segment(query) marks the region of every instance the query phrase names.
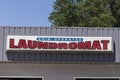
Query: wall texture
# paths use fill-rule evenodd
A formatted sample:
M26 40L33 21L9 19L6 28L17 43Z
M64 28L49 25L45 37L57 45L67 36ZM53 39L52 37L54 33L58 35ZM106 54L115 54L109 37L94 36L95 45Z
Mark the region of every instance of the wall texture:
M45 62L43 63L50 62L66 62L64 63L71 62L120 62L120 41L119 43L120 37L120 29L118 28L85 28L84 27L80 28L73 28L61 27L63 28L58 27L54 28L55 27L0 27L0 61L30 61ZM6 41L7 35L25 35L46 36L71 36L88 37L86 36L93 37L112 37L114 46L113 51L113 53L97 52L98 53L94 52L87 53L81 52L74 52L76 53L70 52L39 52L33 53L29 51L29 52L16 51L14 52L6 52Z
M24 63L0 63L0 77L2 76L6 77L4 76L12 76L10 77L15 76L29 76L27 77L32 76L43 76L44 78L44 80L74 80L74 77L103 77L101 78L107 77L111 78L112 77L120 77L120 65L116 64L103 64L105 63L101 64L36 64L32 63L34 64Z

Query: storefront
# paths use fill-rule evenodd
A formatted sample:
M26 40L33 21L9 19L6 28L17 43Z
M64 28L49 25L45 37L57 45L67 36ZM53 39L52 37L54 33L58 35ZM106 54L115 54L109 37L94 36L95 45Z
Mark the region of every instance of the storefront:
M1 31L0 38L0 80L119 80L120 76L120 45L120 33L119 28L87 28L81 27L83 28L76 28L78 27L73 28L61 27L63 28L53 27L0 27L0 33Z

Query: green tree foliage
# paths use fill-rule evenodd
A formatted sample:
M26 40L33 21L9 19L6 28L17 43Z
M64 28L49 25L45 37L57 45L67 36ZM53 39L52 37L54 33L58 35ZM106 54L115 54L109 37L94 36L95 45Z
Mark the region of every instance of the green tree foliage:
M79 26L84 27L112 27L116 26L120 27L120 0L56 0L56 3L55 1L53 6L54 10L53 11L48 18L49 20L52 24L52 26L58 26L79 27Z
M120 27L120 0L107 0L107 2L109 5L109 7L111 11L112 15L116 21L115 25L114 26Z

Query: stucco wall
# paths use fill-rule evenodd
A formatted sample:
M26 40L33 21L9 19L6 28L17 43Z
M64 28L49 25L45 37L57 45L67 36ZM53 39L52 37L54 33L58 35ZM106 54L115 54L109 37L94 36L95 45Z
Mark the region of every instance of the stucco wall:
M120 65L118 64L108 64L110 63L102 64L42 64L26 63L1 63L0 66L0 76L29 76L27 77L32 76L43 76L44 78L44 80L73 80L75 76L76 77L120 77Z

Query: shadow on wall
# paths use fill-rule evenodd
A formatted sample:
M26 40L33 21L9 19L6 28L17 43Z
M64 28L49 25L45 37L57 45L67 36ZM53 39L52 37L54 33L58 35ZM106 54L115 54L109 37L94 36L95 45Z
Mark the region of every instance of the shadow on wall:
M7 54L8 60L13 61L26 61L30 62L28 61L32 62L30 61L35 62L33 61L38 62L65 62L63 63L71 62L75 63L76 62L114 62L115 60L115 54L111 52L91 52L75 51L77 52L69 51L7 51Z

